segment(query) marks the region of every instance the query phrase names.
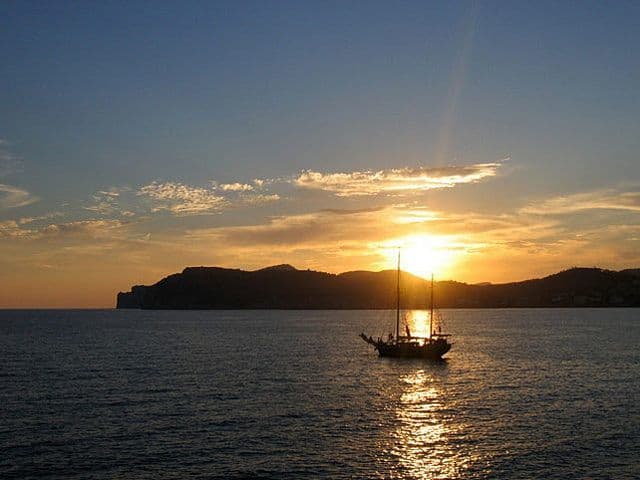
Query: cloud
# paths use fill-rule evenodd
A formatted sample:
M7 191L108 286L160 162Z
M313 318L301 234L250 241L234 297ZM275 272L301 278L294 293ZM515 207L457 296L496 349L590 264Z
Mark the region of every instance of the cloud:
M175 215L192 215L218 213L232 208L263 205L277 201L281 198L278 194L262 191L262 185L255 187L249 184L239 183L218 184L213 181L210 188L197 187L175 182L154 182L142 187L138 190L137 195L151 199L151 212L168 211ZM100 207L99 203L96 208Z
M375 171L357 171L346 173L323 173L311 170L302 171L292 182L296 187L327 191L341 197L374 195L379 194L397 194L452 187L459 184L474 183L486 178L495 176L501 162L490 163L465 166L449 166L437 168L428 168L424 167L391 169Z
M585 241L566 231L561 222L516 214L491 215L471 212L457 214L403 205L364 209L327 209L310 213L276 216L254 225L226 226L188 230L184 239L185 245L216 245L216 250L225 252L225 258L245 265L270 264L284 261L307 267L316 265L332 271L344 271L351 268L388 268L389 250L398 245L404 245L411 250L424 247L435 252L436 257L450 258L453 265L467 264L467 269L459 270L455 267L442 275L457 275L459 279L471 278L477 281L511 278L508 268L498 277L491 275L491 267L485 258L508 257L512 255L545 255L547 266L565 267L556 251L571 252L577 258L578 246L585 246ZM483 270L477 273L472 266L478 262L483 263ZM531 263L522 263L523 269Z
M14 220L9 220L5 221L0 221L0 238L26 238L32 235L33 231L29 229L22 228L19 223Z
M20 225L31 224L36 222L40 222L44 220L48 220L53 218L65 216L62 212L54 211L41 215L29 217L23 217L19 219L17 223Z
M224 191L240 191L242 192L255 190L253 186L249 184L240 183L236 182L236 183L223 184L219 185L219 188Z
M566 228L557 220L542 219L515 214L492 215L470 212L457 214L414 207L398 206L358 209L326 209L310 213L275 216L262 223L238 226L227 226L187 230L187 236L194 240L212 241L221 247L247 249L287 250L293 248L316 249L320 251L349 248L366 249L373 245L388 244L399 239L418 235L445 238L456 248L476 252L480 246L511 246L520 241L546 245L568 235Z
M282 198L277 194L265 194L257 193L248 195L246 194L239 196L239 203L244 205L255 206L262 205L278 201Z
M83 209L102 216L112 216L116 215L125 216L134 216L135 213L121 207L120 204L123 200L123 194L132 192L130 188L125 186L121 186L119 187L112 187L107 190L102 190L92 195L92 201L94 202L87 206L82 207Z
M187 238L196 241L214 242L219 246L228 248L232 250L245 249L249 250L286 251L290 249L305 249L320 252L354 250L367 251L376 250L379 246L403 237L422 235L438 236L449 239L452 244L461 245L460 227L464 228L464 222L456 223L457 227L442 226L434 227L430 224L411 224L397 220L406 214L405 208L384 207L363 209L327 209L310 213L278 216L272 217L264 223L251 225L218 227L187 230ZM445 214L433 213L434 218Z
M40 233L47 236L88 236L93 238L109 236L116 230L120 229L127 224L119 220L85 220L55 224L51 224L43 228Z
M188 230L181 241L188 249L207 247L202 254L210 258L217 257L223 264L256 268L275 263L291 263L306 268L320 268L325 270L338 271L361 268L380 261L380 253L377 247L370 247L371 242L388 238L395 233L383 211L355 210L350 212L346 210L330 211L325 210L311 213L278 216L269 218L263 223L238 226L223 226ZM211 250L210 245L216 245L215 249Z
M21 188L6 184L0 183L0 209L5 209L21 207L31 204L39 200L38 198L32 195L27 191ZM6 140L0 138L0 178L21 171L21 161L14 155L5 148L10 144Z
M337 213L328 210L312 213L273 217L263 224L191 230L187 234L192 238L208 238L215 239L234 246L271 247L282 246L287 248L292 246L321 247L334 242L347 241L353 238L369 238L380 227L375 225L377 215L370 211L341 211ZM353 225L357 225L357 232L354 231ZM378 226L381 219L378 218Z
M92 239L109 237L114 238L120 236L121 230L131 224L117 220L109 220L95 219L58 223L54 223L38 227L31 226L32 223L60 215L58 213L54 213L37 217L23 218L17 221L11 220L0 222L0 238L21 238L25 239L60 238L92 238ZM29 225L28 229L25 225Z
M121 275L121 264L129 265L132 277L144 272L150 282L187 265L221 265L231 267L256 268L277 263L291 263L300 268L312 268L336 272L363 269L382 269L390 267L389 252L394 245L402 244L411 249L411 241L451 260L452 269L435 271L437 276L469 281L505 281L545 274L576 264L605 266L610 268L630 266L640 261L640 227L634 223L573 226L567 219L523 214L516 210L508 214L489 214L477 212L457 213L431 210L426 206L412 202L408 204L357 209L331 208L312 212L274 216L242 225L190 229L182 222L183 228L164 229L162 222L127 222L124 217L119 220L97 219L43 223L44 218L26 218L0 222L0 256L10 270L17 265L50 265L62 270L78 268L95 271L112 268L115 276ZM246 192L229 192L229 201L235 205ZM407 268L411 267L409 254L403 258ZM211 218L196 222L201 226L208 220L219 220ZM130 191L135 200L137 191Z
M21 171L22 167L22 163L19 158L6 149L9 143L5 139L0 139L0 177L3 177Z
M137 195L150 198L152 202L152 211L155 212L165 210L177 215L187 215L213 213L218 212L228 207L228 202L224 197L209 189L198 187L194 187L180 183L174 182L166 182L162 183L153 181L151 184L141 187L138 191Z
M95 214L103 215L105 216L114 214L117 210L115 205L113 203L105 201L99 201L89 206L83 207L85 210L93 212Z
M501 162L465 166L449 166L438 168L405 168L373 171L342 173L323 173L307 170L294 177L274 179L255 179L247 183L240 181L225 183L219 183L212 179L207 186L196 186L174 181L156 181L138 188L134 198L145 199L145 205L139 205L139 200L123 209L124 202L131 199L116 187L96 193L93 197L94 203L83 208L103 216L123 215L123 211L132 212L139 212L136 205L152 213L165 211L177 216L213 214L235 208L261 206L281 200L281 195L267 187L275 185L286 186L292 185L304 189L312 189L332 192L338 197L362 196L380 194L404 194L412 192L451 187L463 183L472 183L496 175Z
M113 188L107 191L99 191L98 194L102 195L102 196L111 198L115 198L119 197L121 192L117 188Z
M619 210L633 212L640 212L640 191L636 190L606 189L602 189L594 191L563 196L559 196L536 203L532 203L521 209L521 213L540 215L547 215L568 214L591 210Z
M39 200L38 198L32 195L26 190L13 186L5 184L0 184L0 208L4 209L22 207L33 203Z

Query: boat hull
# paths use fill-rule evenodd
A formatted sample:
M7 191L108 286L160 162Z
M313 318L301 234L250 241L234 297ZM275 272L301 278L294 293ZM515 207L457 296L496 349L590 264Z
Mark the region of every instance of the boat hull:
M418 358L438 360L442 358L451 348L451 344L443 339L423 344L413 343L386 343L382 342L374 346L381 357L410 358Z

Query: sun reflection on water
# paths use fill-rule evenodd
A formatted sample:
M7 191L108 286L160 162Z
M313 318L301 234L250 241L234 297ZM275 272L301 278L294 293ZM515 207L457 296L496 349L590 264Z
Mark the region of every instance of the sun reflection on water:
M392 442L391 454L398 460L398 471L400 478L425 479L458 477L462 467L466 463L450 442L449 437L454 433L447 423L444 413L446 409L445 400L433 377L433 372L426 369L418 369L401 377L403 388L395 413L397 427L392 433ZM446 366L434 366L434 368L446 368Z

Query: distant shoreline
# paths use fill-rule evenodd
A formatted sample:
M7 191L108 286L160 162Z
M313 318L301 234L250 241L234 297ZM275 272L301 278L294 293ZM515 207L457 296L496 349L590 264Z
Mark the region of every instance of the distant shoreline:
M171 275L150 286L133 286L131 292L118 292L116 309L167 310L382 310L396 308L396 272L389 270L377 272L362 271L333 274L308 270L298 270L287 264L254 271L213 267L187 267L183 272ZM631 269L618 272L595 268L573 268L542 278L502 284L469 284L452 281L436 282L434 288L437 308L475 309L487 308L581 308L640 307L640 269ZM408 310L424 309L427 304L427 280L403 271L401 283L401 305Z

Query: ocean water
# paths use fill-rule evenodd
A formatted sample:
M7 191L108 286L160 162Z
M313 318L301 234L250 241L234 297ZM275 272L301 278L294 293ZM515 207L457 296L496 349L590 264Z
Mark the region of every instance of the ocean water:
M357 336L363 330L375 336L384 334L393 323L393 311L0 311L0 478L286 478L511 479L546 478L640 479L640 309L523 309L519 310L446 310L441 313L455 343L445 363L380 358Z

